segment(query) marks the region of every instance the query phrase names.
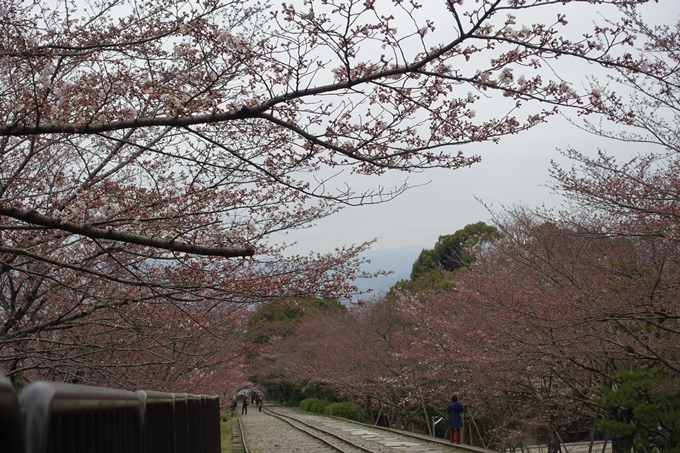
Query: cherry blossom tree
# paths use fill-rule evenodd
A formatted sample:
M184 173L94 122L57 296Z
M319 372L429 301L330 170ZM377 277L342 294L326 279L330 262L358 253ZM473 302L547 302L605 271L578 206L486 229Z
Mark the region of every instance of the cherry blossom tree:
M533 346L549 359L569 399L559 398L561 408L581 404L576 416L605 420L597 425L605 429L618 426L614 443L615 451L643 450L647 448L673 449L678 446L672 435L679 421L664 411L677 406L669 396L666 404L653 403L655 395L677 388L678 357L677 248L678 127L677 66L678 25L653 27L644 23L635 7L626 11L628 22L644 42L639 47L645 51L636 57L642 72L619 69L608 85L593 80L592 106L612 123L608 130L602 123L586 122L586 130L624 141L641 143L640 155L625 161L601 150L596 157L571 149L565 153L575 164L572 170L553 165L554 188L570 202L561 212L538 212L530 214L517 210L498 220L507 240L493 251L506 258L490 263L485 273L473 272L467 283L479 277L476 300L484 300L518 326L516 338L532 338ZM618 399L616 403L592 404L603 395L624 395L617 389L629 384L622 376L653 375L665 376L655 381L643 399L664 423L650 424L643 413L632 409L637 402ZM664 151L650 152L650 145L660 145ZM543 340L533 336L543 330ZM654 435L642 431L652 426ZM653 445L647 445L648 439L656 439ZM634 383L641 388L650 383ZM512 270L503 278L505 269Z
M514 210L498 223L504 237L480 249L470 271L450 275L455 290L421 293L404 291L341 316L312 318L262 356L267 364L291 380L302 378L330 384L346 397L361 403L370 395L396 423L423 421L419 405L427 404L429 413L437 412L435 401L444 403L453 392L460 393L471 407L466 426L484 447L517 447L530 436L548 444L550 451L558 451L561 444L578 436L593 436L603 418L633 423L620 408L601 405L601 389L610 387L618 370L622 371L651 366L665 368L671 387L678 357L677 312L677 267L662 254L656 237L627 237L592 234L596 227L593 218L587 231L565 220L557 224L526 210ZM634 439L617 437L614 443L615 451L628 451ZM667 437L673 432L674 422L671 415L664 416Z
M467 300L481 319L491 320L482 330L485 339L491 331L495 337L489 347L514 374L506 388L521 389L520 394L530 408L543 407L539 413L523 412L514 418L526 436L532 426L557 436L548 445L558 446L571 426L584 431L601 419L610 419L627 424L636 424L635 415L621 407L605 407L596 403L599 393L595 388L611 386L617 371L653 368L665 369L670 377L662 386L671 385L677 374L678 346L680 339L677 334L677 266L671 250L675 245L653 234L624 235L608 228L611 224L602 223L605 218L619 224L621 217L594 212L589 216L573 215L551 221L534 213L515 209L497 223L505 238L485 250L471 272L457 280L455 297ZM634 436L619 436L614 439L614 451L628 451L634 444ZM672 423L664 429L672 432Z
M411 388L409 376L418 366L406 366L410 358L424 369L436 362L439 366L413 395L425 399L424 386L445 397L447 384L463 392L481 421L479 434L485 446L514 446L531 435L546 443L553 452L570 436L615 427L614 452L677 448L676 392L680 339L678 325L678 227L677 60L678 28L647 26L633 7L625 9L625 25L645 39L640 55L623 55L630 67L619 67L610 86L592 84L589 107L626 128L622 133L585 124L591 131L625 140L662 145L668 153L646 154L622 163L603 152L597 158L571 150L566 154L578 164L570 171L554 165L555 188L571 203L564 210L546 211L515 208L495 218L503 237L480 251L470 271L451 276L453 290L420 293L404 291L365 309L366 318L382 313L372 321L373 331L379 332L382 319L392 320L389 338L373 349L359 317L305 324L286 345L294 373L332 381L339 387L384 396L393 388ZM369 356L377 362L387 361L394 351L401 361L389 362L405 376L398 383L380 381L390 374L375 364L363 364L359 358ZM628 104L618 91L622 85L635 89ZM622 401L626 389L641 401ZM392 406L412 408L403 400L396 399ZM663 376L655 381L647 379L648 375ZM634 414L638 406L647 412Z
M288 256L274 235L305 226L346 206L391 200L408 187L346 186L343 171L370 178L392 170L408 172L438 167L455 169L479 161L447 146L490 141L531 128L564 107L586 112L599 107L592 94L543 71L566 59L629 71L645 70L630 54L634 40L629 17L596 27L588 34L571 30L568 15L592 2L576 0L562 2L485 0L475 3L445 0L426 12L415 2L346 0L287 4L277 9L255 2L181 0L169 4L126 0L48 3L9 0L0 9L0 162L0 355L4 369L20 386L27 370L59 376L89 376L93 366L74 359L89 356L79 339L86 334L105 349L130 351L133 346L116 346L124 334L137 351L124 360L127 367L137 366L161 324L176 326L164 341L164 349L191 324L194 346L213 332L209 319L229 319L239 305L293 296L350 295L364 243L328 255ZM612 0L605 5L615 12L647 0ZM130 322L139 328L148 320L143 342L128 338ZM157 304L171 304L167 317L153 314ZM37 354L50 341L59 354ZM184 366L192 364L192 347L185 347ZM491 103L495 115L476 114ZM546 11L545 20L536 20L533 11ZM82 362L83 371L68 368ZM239 329L237 320L226 331Z
M644 52L637 57L643 71L639 73L619 69L609 84L593 79L593 105L611 124L586 122L584 127L594 133L624 141L642 144L640 154L634 158L622 159L602 150L596 157L571 149L565 153L576 163L570 170L553 165L554 187L571 202L573 212L563 216L584 235L600 241L606 238L631 243L637 250L628 260L611 263L619 274L612 286L620 305L607 319L625 340L613 343L626 350L626 356L635 358L636 366L612 371L611 380L602 386L604 406L609 412L604 417L603 426L617 434L623 451L632 447L639 451L652 447L668 452L678 446L677 432L680 420L671 414L678 409L672 394L677 387L679 338L677 293L678 215L678 121L680 117L676 93L679 81L677 48L680 36L680 24L655 26L644 23L636 8L627 11L628 21L644 41ZM653 424L639 408L640 400L655 414ZM665 392L671 392L661 398L663 405L653 401ZM646 395L639 400L636 395L637 389ZM626 386L633 386L636 390L625 392ZM652 380L648 376L664 376Z
M265 375L274 375L292 382L305 380L331 387L342 397L355 402L365 408L369 418L381 415L389 420L393 426L410 427L416 422L423 424L423 407L428 404L433 380L442 380L435 372L437 366L436 359L421 350L423 345L414 339L409 327L396 318L390 305L380 302L360 307L355 307L347 312L325 313L306 319L296 328L295 333L284 338L273 339L253 365L254 369Z

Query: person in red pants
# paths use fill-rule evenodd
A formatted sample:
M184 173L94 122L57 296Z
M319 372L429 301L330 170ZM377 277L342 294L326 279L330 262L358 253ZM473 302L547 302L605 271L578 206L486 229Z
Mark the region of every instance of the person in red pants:
M449 422L448 422L450 442L453 443L460 444L461 435L460 433L463 423L461 413L464 413L464 406L459 402L457 396L453 395L447 408L447 412L449 417Z

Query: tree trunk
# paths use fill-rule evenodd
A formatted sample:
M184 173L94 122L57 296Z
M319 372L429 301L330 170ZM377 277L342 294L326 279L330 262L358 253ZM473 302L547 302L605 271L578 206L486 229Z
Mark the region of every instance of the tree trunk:
M547 448L547 453L559 453L560 449L560 441L559 437L556 432L555 432L551 430L548 435Z
M434 426L430 427L430 421L428 418L428 414L424 402L421 402L423 411L424 413L425 420L429 434L432 436L434 436Z

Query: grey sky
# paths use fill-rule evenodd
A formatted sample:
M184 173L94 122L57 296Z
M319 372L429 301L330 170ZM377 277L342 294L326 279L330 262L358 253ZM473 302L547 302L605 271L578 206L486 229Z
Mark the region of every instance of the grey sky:
M454 170L437 170L414 175L392 174L382 180L384 185L394 185L408 177L413 184L431 182L425 186L413 188L394 200L380 205L347 208L337 214L317 222L315 227L291 233L283 240L299 242L293 250L299 253L330 251L337 247L379 238L373 249L378 250L417 245L431 248L439 235L452 233L470 223L490 220L490 213L475 197L496 210L521 204L532 206L545 205L550 207L559 205L562 199L545 186L549 181L549 169L551 158L565 165L571 165L557 150L572 147L589 154L596 153L598 149L606 150L624 158L651 148L602 138L582 131L561 117L555 117L551 122L519 135L505 138L497 145L486 143L465 151L479 153L483 158L482 162L469 168Z

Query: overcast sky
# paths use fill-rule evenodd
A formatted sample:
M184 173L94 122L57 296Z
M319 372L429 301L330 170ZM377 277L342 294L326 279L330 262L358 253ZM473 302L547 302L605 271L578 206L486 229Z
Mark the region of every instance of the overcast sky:
M491 222L489 212L477 199L497 210L515 205L540 206L558 206L562 200L547 187L551 159L570 167L569 161L560 155L557 149L574 148L592 155L602 148L623 158L644 150L639 146L606 139L581 131L561 117L556 117L550 122L523 134L506 138L499 144L483 144L473 150L482 156L483 161L469 168L454 170L436 170L414 175L394 174L383 178L383 183L388 186L397 184L407 176L412 184L431 182L425 186L414 187L396 199L380 205L347 208L337 214L320 221L312 228L289 234L284 240L295 240L299 243L294 250L299 253L331 251L333 248L378 238L378 242L372 247L375 251L416 245L431 248L439 235L452 233L468 224L480 221Z
M382 250L416 245L431 248L439 235L452 233L468 224L482 220L490 222L490 214L477 198L496 210L521 204L531 206L556 206L562 201L548 189L550 160L556 160L567 166L572 166L557 150L571 147L592 155L600 148L623 158L651 149L601 138L581 130L559 116L530 131L502 139L500 144L485 143L462 148L467 155L480 154L483 161L469 168L454 170L437 170L416 174L392 173L375 180L388 188L400 185L407 177L411 185L428 184L408 191L396 199L385 204L350 208L320 221L312 228L272 237L273 241L297 241L298 245L291 250L296 253L327 252L339 247L378 238L372 250ZM653 4L648 11L655 22L660 20L677 21L680 11L677 1L661 1L661 5ZM585 76L596 67L585 65L567 69L580 76L579 84L585 83ZM590 15L579 19L591 22Z

